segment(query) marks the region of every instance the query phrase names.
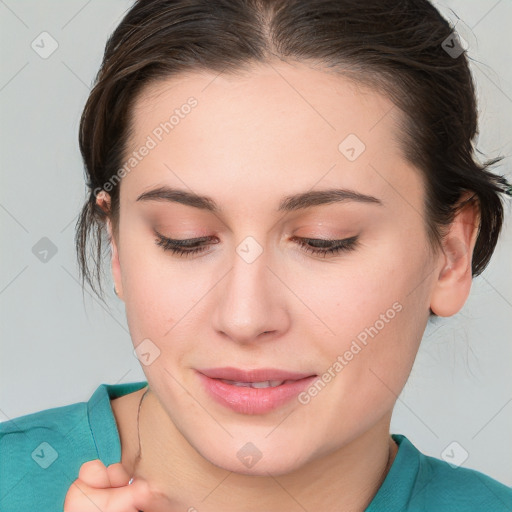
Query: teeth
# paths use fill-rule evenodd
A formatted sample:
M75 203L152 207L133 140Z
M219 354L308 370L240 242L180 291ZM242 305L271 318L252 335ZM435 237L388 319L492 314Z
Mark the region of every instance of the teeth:
M251 387L256 388L276 387L282 384L285 381L281 381L273 380L272 381L256 382L252 383Z
M219 379L223 382L232 385L242 387L263 388L272 387L276 387L280 385L285 381L276 380L272 380L259 382L244 382L232 381L223 379Z

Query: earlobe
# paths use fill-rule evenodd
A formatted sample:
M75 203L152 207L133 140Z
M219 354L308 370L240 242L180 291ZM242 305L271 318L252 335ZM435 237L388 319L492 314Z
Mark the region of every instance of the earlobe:
M430 307L433 313L442 317L452 316L462 309L470 292L472 281L472 256L478 232L479 220L479 208L476 200L470 200L471 195L467 194L460 203L465 205L460 207L442 242L442 246L438 256L439 260L437 280L432 291Z

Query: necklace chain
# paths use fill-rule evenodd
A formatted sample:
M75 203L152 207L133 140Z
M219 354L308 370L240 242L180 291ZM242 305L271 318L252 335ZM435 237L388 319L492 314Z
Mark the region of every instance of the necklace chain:
M133 471L135 474L135 470L140 460L141 456L141 448L140 431L139 424L140 412L143 400L149 391L150 390L149 385L148 385L146 390L141 397L139 402L137 416L137 425L138 447L138 451L135 460ZM132 482L134 477L132 475Z

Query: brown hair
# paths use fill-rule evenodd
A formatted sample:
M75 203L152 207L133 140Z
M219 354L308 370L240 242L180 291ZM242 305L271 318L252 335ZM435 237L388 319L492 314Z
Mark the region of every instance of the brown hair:
M102 235L107 214L111 218L114 234L117 240L120 186L107 190L111 197L110 213L96 206L96 196L121 168L131 132L130 115L136 99L146 85L187 71L202 70L235 73L255 63L264 63L273 58L315 63L332 72L338 72L384 91L405 114L402 145L406 157L422 171L426 187L425 220L432 246L440 245L445 227L451 223L463 193L470 191L480 210L480 225L472 262L473 276L480 274L487 265L496 245L503 221L503 207L500 194L508 187L506 180L488 170L499 158L481 164L476 161L473 144L477 131L477 116L475 92L466 54L455 55L447 51L446 40L451 48L457 43L450 25L427 0L252 0L138 0L130 9L107 41L103 61L81 117L79 143L85 166L89 195L77 222L75 239L82 284L86 280L101 299ZM91 234L95 243L92 253L95 269L91 272L87 250ZM99 283L99 295L94 281Z

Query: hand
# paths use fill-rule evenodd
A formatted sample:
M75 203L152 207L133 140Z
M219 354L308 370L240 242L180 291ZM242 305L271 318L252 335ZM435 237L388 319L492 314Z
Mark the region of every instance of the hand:
M81 466L78 477L71 485L66 495L63 512L107 512L157 512L161 511L170 512L175 509L171 502L162 494L152 490L147 481L137 478L128 486L130 477L120 462L107 467L98 459L86 462Z

